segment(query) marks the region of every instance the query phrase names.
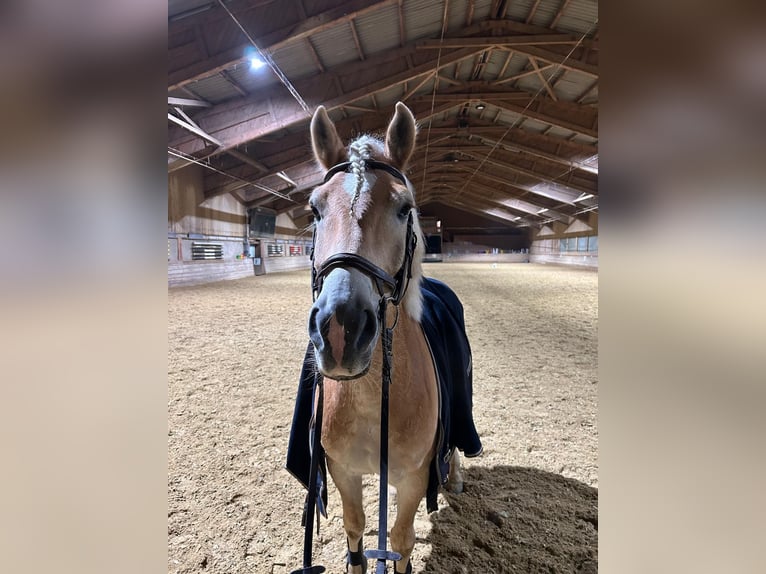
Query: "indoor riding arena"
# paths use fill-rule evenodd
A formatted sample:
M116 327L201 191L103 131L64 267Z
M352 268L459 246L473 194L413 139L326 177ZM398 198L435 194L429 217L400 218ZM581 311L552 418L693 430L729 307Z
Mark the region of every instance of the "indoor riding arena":
M285 465L312 310L312 257L325 237L319 191L335 182L360 183L353 198L391 184L419 221L418 246L411 267L447 284L461 301L472 354L472 418L484 449L478 457L462 458L464 492L439 491L437 511L428 513L424 497L414 519L413 573L596 573L598 568L598 4L592 0L230 0L169 0L168 140L168 573L290 573L303 567L305 489ZM330 573L346 573L347 545L340 494L329 476L327 514L313 530L312 561ZM322 144L329 131L314 128L322 105L344 146L362 134L379 135L386 148L347 168L345 146L327 166ZM353 234L336 253L355 250L392 277L398 269L375 258L384 245L405 245L404 237L390 231L375 238ZM364 475L364 549L375 549L378 537L378 475ZM407 117L408 109L418 124L411 148L396 118ZM388 528L393 525L397 507L396 489L389 485ZM354 203L341 216L355 222Z

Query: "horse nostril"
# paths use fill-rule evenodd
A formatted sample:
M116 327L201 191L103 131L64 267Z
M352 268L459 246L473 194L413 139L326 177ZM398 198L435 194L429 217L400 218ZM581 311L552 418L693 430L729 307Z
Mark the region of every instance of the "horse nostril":
M318 307L315 306L311 308L308 325L309 335L312 340L317 343L320 336L320 331L318 323L317 318L319 311Z
M375 315L371 310L365 310L360 319L360 324L359 335L357 339L357 348L361 349L370 345L376 334L377 330L377 323Z

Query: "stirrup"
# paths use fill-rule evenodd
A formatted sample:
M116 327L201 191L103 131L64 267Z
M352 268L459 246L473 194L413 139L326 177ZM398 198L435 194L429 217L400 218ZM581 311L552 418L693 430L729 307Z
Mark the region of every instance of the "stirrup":
M364 555L364 550L352 551L348 548L347 553L346 568L346 572L348 572L348 566L361 566L363 574L365 574L367 570L367 560Z

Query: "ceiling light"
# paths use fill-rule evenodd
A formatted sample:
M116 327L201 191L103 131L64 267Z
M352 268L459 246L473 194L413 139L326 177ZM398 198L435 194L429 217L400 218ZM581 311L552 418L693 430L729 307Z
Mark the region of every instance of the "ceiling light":
M484 110L486 108L485 104L481 103L479 103L476 105L476 109L482 111L480 110Z
M250 58L250 69L253 70L257 70L261 68L267 64L261 59L258 56L254 56Z
M587 193L583 193L573 201L577 202L592 198L595 196L592 194Z

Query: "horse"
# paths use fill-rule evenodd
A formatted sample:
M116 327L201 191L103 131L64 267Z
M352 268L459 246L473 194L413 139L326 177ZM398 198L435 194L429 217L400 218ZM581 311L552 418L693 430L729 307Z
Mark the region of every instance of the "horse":
M429 470L436 451L440 403L437 374L420 321L424 309L421 289L424 243L418 219L413 186L403 174L415 148L417 128L412 112L400 101L382 139L364 134L345 147L323 105L317 108L310 123L311 144L316 161L328 173L323 183L314 189L308 202L314 216L313 274L317 278L316 297L309 314L308 329L316 367L324 378L322 442L330 475L341 497L344 528L348 544L347 567L352 574L363 574L367 567L362 545L365 526L362 475L379 473L382 368L381 319L393 327L392 380L390 387L388 478L397 491L397 515L390 533L391 548L402 557L394 563L396 573L412 572L410 559L415 543L414 517L429 483ZM463 487L458 449L450 453L447 489L459 493ZM385 318L379 315L381 297L395 303L387 307Z

